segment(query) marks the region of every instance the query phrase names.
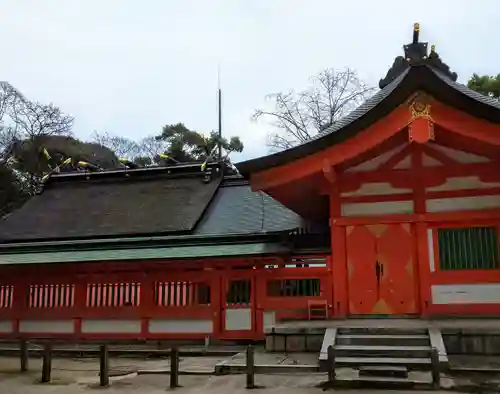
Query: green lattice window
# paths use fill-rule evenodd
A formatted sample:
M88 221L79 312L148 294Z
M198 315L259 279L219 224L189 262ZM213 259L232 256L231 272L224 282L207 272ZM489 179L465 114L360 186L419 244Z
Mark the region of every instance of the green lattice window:
M271 280L267 282L267 295L271 297L287 297L320 296L320 279L285 279L281 280Z
M439 266L441 270L454 270L495 269L500 269L498 247L498 236L496 227L474 227L472 228L456 228L438 229Z

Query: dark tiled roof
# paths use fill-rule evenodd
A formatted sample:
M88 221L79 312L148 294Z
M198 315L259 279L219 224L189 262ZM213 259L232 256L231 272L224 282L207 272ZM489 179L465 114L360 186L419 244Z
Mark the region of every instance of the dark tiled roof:
M485 96L470 89L466 86L456 82L432 67L425 65L416 65L407 68L396 78L355 110L307 142L287 150L236 164L237 168L243 176L248 177L251 173L260 171L296 160L341 142L357 134L393 110L417 90L424 90L444 102L456 108L466 111L474 116L480 117L495 123L500 123L500 103L496 100Z
M500 109L500 100L484 95L476 91L471 89L465 85L454 81L449 78L437 70L432 69L435 75L439 77L443 81L457 91L479 103L498 109Z
M69 181L51 183L41 194L34 197L21 208L0 221L0 241L15 241L83 238L188 232L194 229L216 192L221 179L215 179L206 184L201 176L187 176L179 179L160 174L147 178L125 178L122 171L121 179L109 179L99 182Z
M328 134L334 133L360 118L369 112L394 91L394 90L406 76L410 69L406 69L405 71L389 84L369 98L362 104L350 113L336 122L331 126L316 135L314 139L318 139Z
M224 234L248 234L255 233L292 230L303 227L305 223L302 218L263 192L253 192L247 182L227 182L220 187L205 214L196 229L195 233L201 235Z

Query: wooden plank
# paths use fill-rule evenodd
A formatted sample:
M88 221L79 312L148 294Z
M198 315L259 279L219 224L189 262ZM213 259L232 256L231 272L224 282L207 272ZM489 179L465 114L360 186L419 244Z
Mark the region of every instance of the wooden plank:
M401 358L393 357L336 357L336 363L340 364L344 364L371 365L424 365L430 365L431 361L430 358L415 358L405 357Z
M337 328L327 328L325 332L321 349L319 359L320 361L327 360L328 356L328 348L331 344L331 346L335 346L335 340L337 332Z
M438 352L439 356L439 363L443 365L448 366L449 362L445 345L442 337L441 330L437 328L429 328L429 335L431 346L432 348L436 348Z
M346 339L389 339L387 340L396 339L426 339L429 337L426 335L417 335L419 334L412 335L406 334L398 335L394 335L388 334L390 335L378 334L360 334L356 335L344 334L340 334L336 337Z
M389 346L367 345L337 345L335 350L344 350L353 351L357 350L378 351L426 351L426 350L430 352L432 346Z
M319 372L319 367L316 365L304 365L264 364L259 365L254 365L254 372L257 374L266 374L309 373L314 373ZM237 363L233 364L217 364L215 367L215 375L242 374L246 372L247 368L245 364L241 363Z

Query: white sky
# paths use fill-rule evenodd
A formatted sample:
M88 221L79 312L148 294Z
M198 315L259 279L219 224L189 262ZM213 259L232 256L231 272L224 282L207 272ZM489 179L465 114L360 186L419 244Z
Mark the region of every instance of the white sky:
M366 83L376 85L392 64L394 57L402 53L402 45L411 42L413 22L421 23L421 39L436 45L438 53L464 83L473 72L500 74L500 0L465 1L461 0L378 1L366 0L333 1L329 0L0 0L0 31L1 45L0 80L7 80L30 98L54 103L75 116L74 133L84 140L95 130L138 139L144 136L159 133L164 124L183 122L190 128L207 133L217 127L217 66L221 67L223 95L223 131L226 136L239 135L245 144L245 152L232 158L237 161L263 155L268 152L265 142L270 125L253 123L250 118L255 108L262 106L268 93L305 87L310 76L325 68L355 68Z

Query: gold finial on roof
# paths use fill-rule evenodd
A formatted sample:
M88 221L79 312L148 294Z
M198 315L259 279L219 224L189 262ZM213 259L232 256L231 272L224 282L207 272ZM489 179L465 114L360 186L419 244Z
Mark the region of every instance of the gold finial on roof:
M414 44L418 43L419 39L419 35L420 27L419 23L414 23L413 38L413 42Z
M431 45L431 53L434 53L435 51L435 45Z

